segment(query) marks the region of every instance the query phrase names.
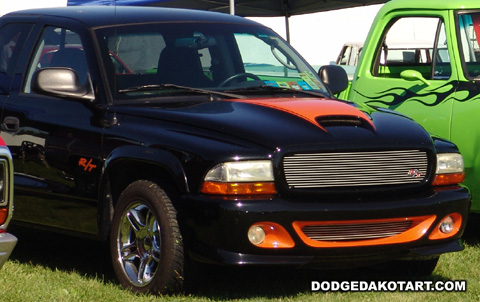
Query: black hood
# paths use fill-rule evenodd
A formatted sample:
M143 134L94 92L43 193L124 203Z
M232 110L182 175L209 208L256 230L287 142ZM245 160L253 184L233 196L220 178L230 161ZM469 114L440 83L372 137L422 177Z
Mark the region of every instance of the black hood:
M181 124L195 132L204 130L210 133L217 133L244 141L248 141L271 149L281 146L295 145L332 144L336 145L346 143L350 145L368 146L372 144L396 147L404 143L410 147L414 146L425 147L432 144L431 138L423 128L409 118L390 112L376 110L370 107L359 107L353 103L336 100L309 98L278 98L276 99L257 99L217 101L173 108L161 108L153 111L151 106L147 108L137 107L128 109L129 113L173 123L177 125Z

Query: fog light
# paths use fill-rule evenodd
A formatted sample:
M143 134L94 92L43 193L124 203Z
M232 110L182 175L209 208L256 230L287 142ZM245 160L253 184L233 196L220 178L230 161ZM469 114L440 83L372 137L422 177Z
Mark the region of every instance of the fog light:
M284 227L277 223L273 222L257 222L248 229L247 235L250 242L257 247L262 248L270 248L277 249L288 248L292 248L296 245Z
M433 240L437 240L442 239L451 238L458 234L461 231L463 220L462 216L458 213L450 213L442 218L433 230L431 234L429 235L429 239Z
M439 226L439 230L443 233L446 234L448 234L452 232L454 228L454 220L451 216L447 216L447 217L443 219Z
M265 232L262 227L255 225L254 225L250 227L248 231L248 238L251 243L258 246L259 245L263 243L265 239Z

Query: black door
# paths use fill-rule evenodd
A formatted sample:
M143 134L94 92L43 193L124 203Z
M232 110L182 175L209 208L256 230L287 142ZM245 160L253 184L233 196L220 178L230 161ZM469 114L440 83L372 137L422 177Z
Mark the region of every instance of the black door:
M55 26L45 26L41 31L38 41L27 67L23 82L6 100L2 116L3 125L1 134L13 153L15 170L15 212L14 219L18 222L32 223L45 226L93 234L97 232L96 218L97 208L98 183L101 167L100 150L101 146L102 128L96 121L94 110L83 101L45 96L35 93L31 88L32 77L37 70L47 67L68 67L74 69L84 85L91 85L91 78L81 37L76 32Z

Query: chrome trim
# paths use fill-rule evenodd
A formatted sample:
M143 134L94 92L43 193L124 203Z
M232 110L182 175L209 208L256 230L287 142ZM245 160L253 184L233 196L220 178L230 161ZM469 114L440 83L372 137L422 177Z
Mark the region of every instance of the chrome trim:
M361 240L376 239L390 237L400 234L408 230L412 224L412 220L406 220L404 221L382 222L347 224L323 225L308 225L303 227L302 232L310 239L318 241L348 241Z
M0 236L0 269L8 259L12 252L18 240L15 236L9 233L1 233Z
M354 152L318 153L296 154L284 157L283 161L284 173L287 184L291 189L302 188L356 187L363 186L401 185L420 184L426 180L429 163L427 152L418 150L397 150L395 151ZM416 177L411 176L412 169L416 171Z

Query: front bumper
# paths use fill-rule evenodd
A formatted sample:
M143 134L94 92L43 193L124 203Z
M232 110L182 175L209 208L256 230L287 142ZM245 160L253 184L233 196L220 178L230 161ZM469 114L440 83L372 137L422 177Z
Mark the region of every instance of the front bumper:
M345 201L340 198L319 201L303 198L281 198L277 196L259 199L237 197L231 198L196 195L184 196L177 204L178 212L186 247L191 258L196 261L220 264L239 265L246 264L257 265L313 265L319 267L346 267L359 266L399 259L423 259L437 256L443 253L463 250L461 239L466 223L471 203L469 190L459 186L442 188L401 197L369 198L361 198ZM306 240L301 231L295 229L295 225L312 222L312 224L325 223L341 224L345 222L370 222L411 219L419 216L424 221L418 236L395 240L404 233L395 235L390 238L375 238L360 240L341 240L338 245L335 240L317 243ZM247 235L249 227L259 222L272 222L283 227L292 239L295 246L286 248L264 248L256 246L249 242ZM433 239L429 238L443 218L453 213L459 214L462 218L455 235L447 238Z
M17 242L17 238L13 235L9 233L0 233L0 268L2 267L9 257L15 246Z

